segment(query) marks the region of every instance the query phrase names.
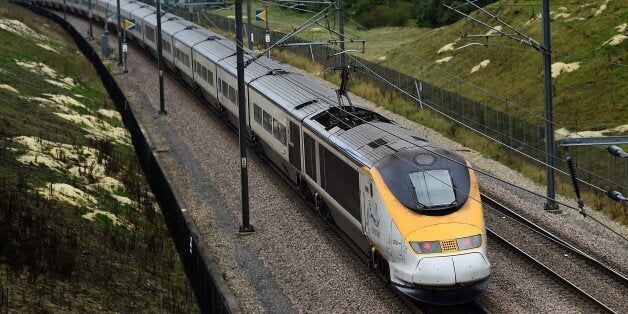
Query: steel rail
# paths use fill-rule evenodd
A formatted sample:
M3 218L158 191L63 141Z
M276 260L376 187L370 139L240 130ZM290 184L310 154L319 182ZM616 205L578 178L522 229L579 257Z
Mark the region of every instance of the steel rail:
M482 193L481 198L483 204L488 204L491 208L512 218L527 227L533 230L581 258L594 265L605 272L610 276L623 285L628 285L628 278L625 274L602 262L593 257L549 231L531 221L494 199Z
M625 275L613 269L597 260L543 228L523 217L497 201L483 194L482 195L482 201L489 205L495 210L505 214L514 219L523 225L535 231L571 252L590 262L607 273L616 280L621 283L625 283ZM593 296L537 259L513 243L509 241L487 227L487 232L488 236L498 241L523 256L531 262L556 278L565 285L601 308L610 313L617 313L615 311Z

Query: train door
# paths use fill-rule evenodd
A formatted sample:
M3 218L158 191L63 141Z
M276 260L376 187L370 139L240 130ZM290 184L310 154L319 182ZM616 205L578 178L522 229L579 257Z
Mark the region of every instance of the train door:
M370 178L367 174L363 174L365 175L361 176L362 212L363 231L365 235L376 238L379 237L379 229L380 219L377 204L373 196L373 184Z
M289 135L290 139L288 143L289 163L294 167L300 172L301 170L300 142L300 129L298 124L296 124L292 121L290 121L289 124L290 125L289 130Z
M367 226L369 223L369 213L370 209L369 209L372 197L369 186L370 182L368 175L362 171L360 171L359 174L360 199L361 206L360 207L361 222L363 234L367 235Z

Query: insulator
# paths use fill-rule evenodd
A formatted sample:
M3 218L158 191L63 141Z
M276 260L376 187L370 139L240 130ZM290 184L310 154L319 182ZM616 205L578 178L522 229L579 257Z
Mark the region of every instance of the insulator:
M566 161L567 161L568 166L571 176L571 182L576 195L579 200L581 197L579 187L576 175L574 162L571 156L569 156Z
M619 191L614 190L610 190L606 193L609 198L615 201L624 203L628 203L628 198L624 197Z
M607 147L607 151L611 154L618 157L623 158L628 158L628 153L627 153L621 148L617 146L613 145Z

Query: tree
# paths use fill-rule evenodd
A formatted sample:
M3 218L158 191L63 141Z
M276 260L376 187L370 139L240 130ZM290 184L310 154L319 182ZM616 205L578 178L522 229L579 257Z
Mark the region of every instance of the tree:
M420 27L428 27L433 28L451 24L463 17L461 15L446 8L443 4L446 4L462 12L467 13L471 12L475 10L475 6L469 4L463 0L427 0L423 1L417 1L415 8L416 25ZM474 2L478 6L482 7L494 2L496 0L479 0Z

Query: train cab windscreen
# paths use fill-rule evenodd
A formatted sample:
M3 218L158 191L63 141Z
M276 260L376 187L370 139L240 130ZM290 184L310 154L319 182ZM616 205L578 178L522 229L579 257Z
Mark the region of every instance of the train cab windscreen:
M451 206L455 204L456 198L451 177L448 170L428 170L409 173L408 175L414 190L414 196L416 204L416 208L426 208L447 206Z
M399 202L408 209L427 215L443 215L459 209L467 200L470 190L470 174L465 161L462 157L439 148L429 147L407 149L388 156L377 162L374 166L380 173L385 184Z

